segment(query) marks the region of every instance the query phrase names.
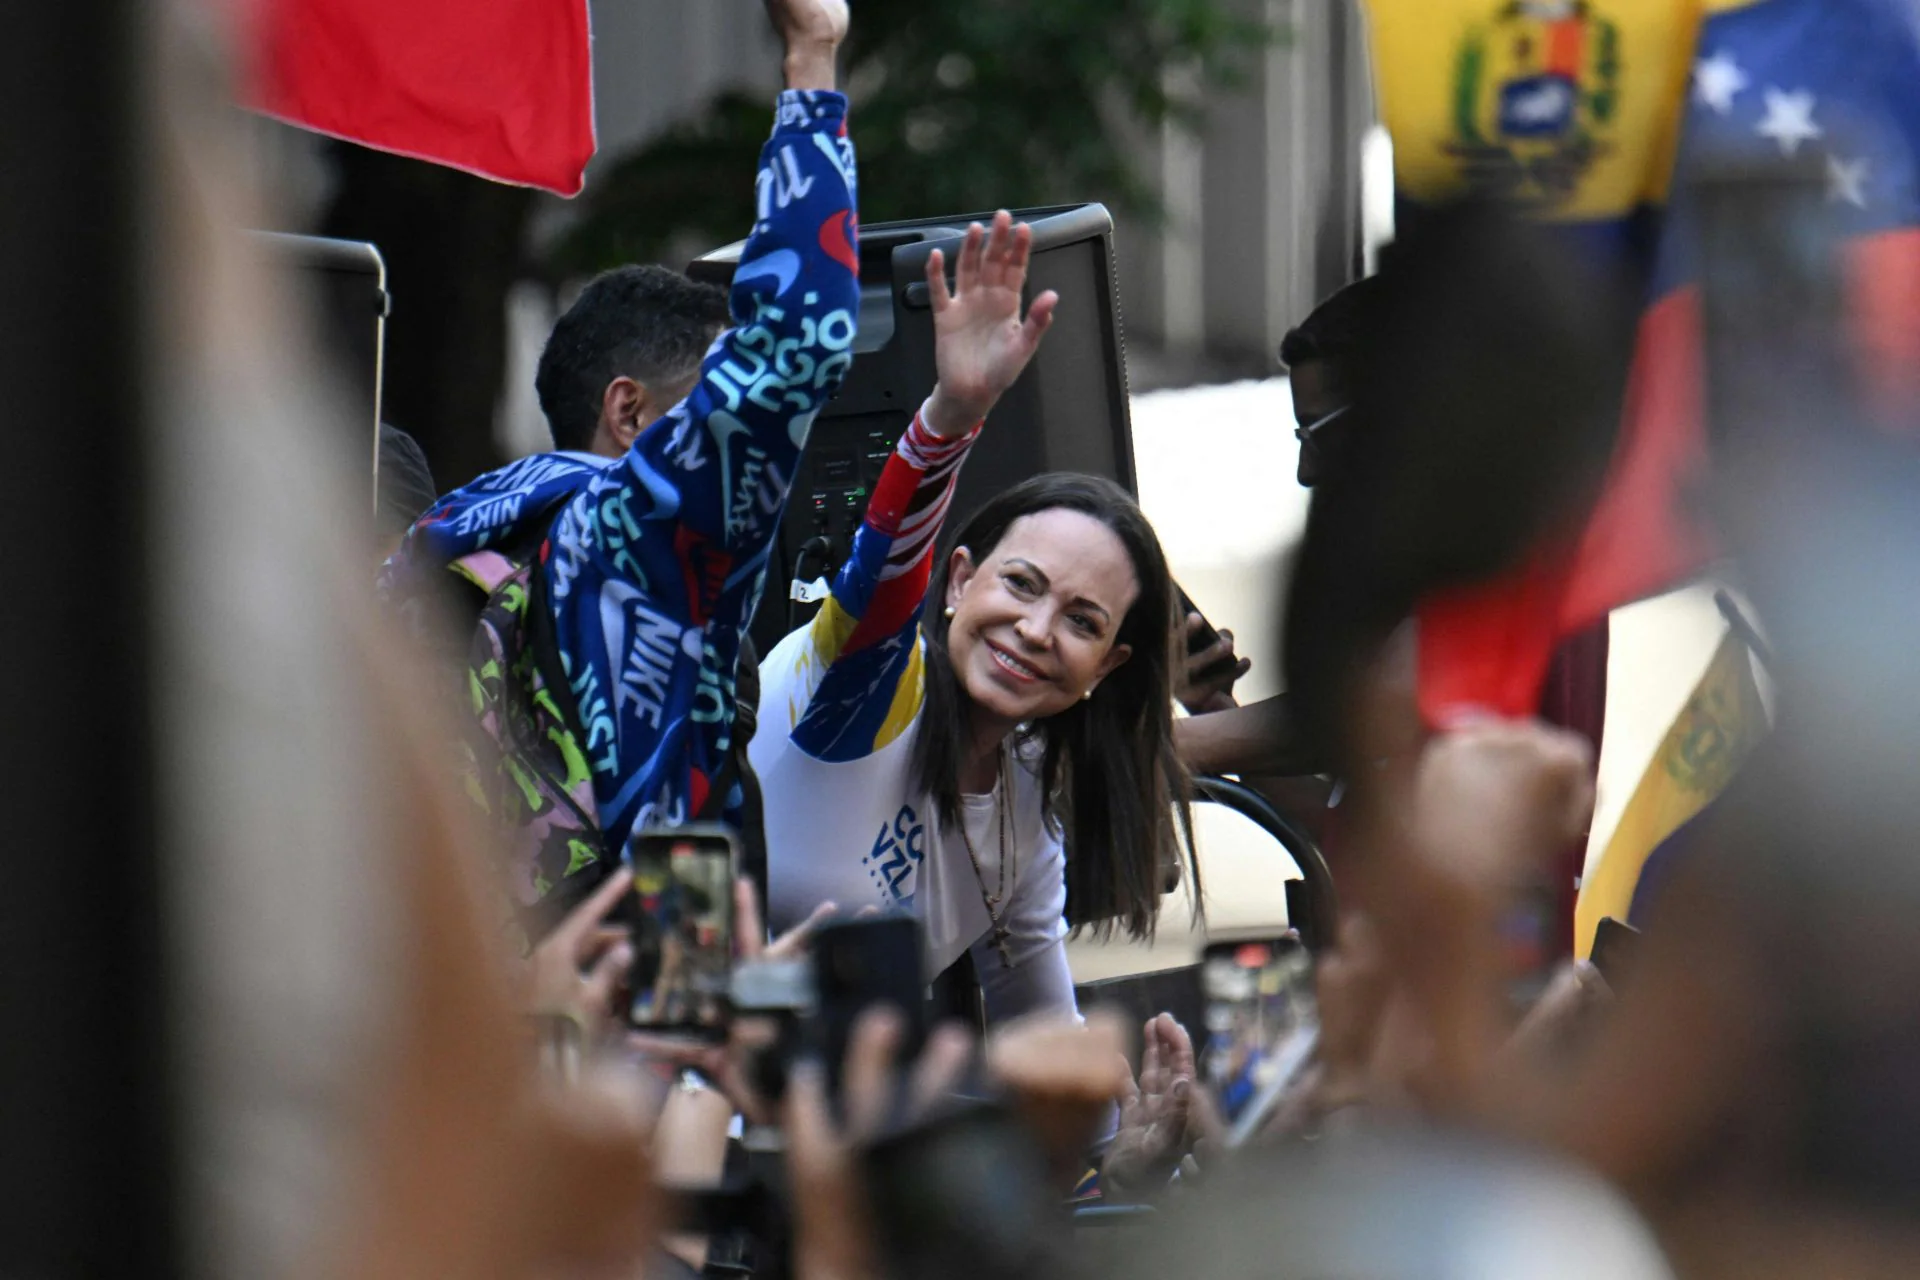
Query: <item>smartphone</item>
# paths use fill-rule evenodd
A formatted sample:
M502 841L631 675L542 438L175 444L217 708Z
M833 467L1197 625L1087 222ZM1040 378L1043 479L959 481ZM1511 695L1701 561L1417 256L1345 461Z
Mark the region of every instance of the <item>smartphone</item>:
M629 845L633 879L632 899L622 915L630 926L635 955L629 979L631 1025L651 1031L691 1031L713 1036L725 1032L734 945L734 888L740 857L737 837L728 827L700 824L638 833Z
M1200 967L1207 1039L1201 1068L1219 1111L1230 1127L1229 1145L1236 1145L1258 1129L1303 1070L1317 1044L1318 1026L1311 988L1311 963L1298 939L1289 936L1208 945Z
M1218 631L1198 608L1184 590L1176 584L1180 609L1179 622L1184 634L1185 619L1192 614L1201 614L1201 626L1187 635L1187 654L1191 656L1204 651L1218 642L1221 636ZM1203 683L1222 677L1231 671L1237 659L1229 655L1218 660L1196 675L1196 681Z
M917 1058L925 1042L927 1028L926 995L920 924L909 916L844 920L827 924L816 933L813 944L816 1044L825 1068L830 1096L840 1098L845 1059L855 1023L862 1013L876 1005L891 1005L906 1025L897 1060L908 1063Z
M1641 931L1615 918L1607 917L1598 922L1589 958L1594 967L1611 986L1618 986L1639 947Z

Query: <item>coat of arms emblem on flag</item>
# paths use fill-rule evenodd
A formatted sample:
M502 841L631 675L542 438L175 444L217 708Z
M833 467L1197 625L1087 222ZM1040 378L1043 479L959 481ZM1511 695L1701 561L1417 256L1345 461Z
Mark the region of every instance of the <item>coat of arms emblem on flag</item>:
M1505 197L1554 204L1570 199L1595 161L1610 150L1619 115L1623 66L1620 27L1585 0L1510 0L1485 21L1469 27L1460 42L1453 67L1452 138L1445 149L1460 161L1470 187Z

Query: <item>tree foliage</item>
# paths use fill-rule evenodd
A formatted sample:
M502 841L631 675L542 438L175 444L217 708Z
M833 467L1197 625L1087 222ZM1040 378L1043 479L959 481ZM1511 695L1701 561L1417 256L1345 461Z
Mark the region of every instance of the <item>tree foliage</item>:
M1198 84L1235 84L1275 32L1229 0L974 0L959 5L909 0L861 0L843 64L860 154L862 218L869 221L1097 198L1135 216L1156 217L1158 202L1128 142L1130 130L1198 116L1194 103L1168 91L1168 68L1191 68ZM548 266L559 274L583 273L623 262L656 258L679 238L718 243L738 236L751 220L751 192L744 179L768 130L765 100L732 90L715 97L700 113L634 150L602 173L585 198L581 217L552 247Z

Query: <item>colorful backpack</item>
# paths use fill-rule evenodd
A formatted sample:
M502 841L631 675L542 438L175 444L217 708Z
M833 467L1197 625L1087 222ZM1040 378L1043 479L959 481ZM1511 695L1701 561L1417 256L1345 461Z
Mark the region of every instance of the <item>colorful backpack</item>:
M534 558L481 550L453 562L450 568L485 594L469 644L463 671L470 716L459 763L462 783L470 797L501 831L507 843L509 889L529 937L540 937L597 884L617 858L609 857L597 813L587 758L573 726L579 722L553 632L551 614L537 599L545 577L532 571Z
M540 597L545 581L534 557L491 550L471 553L448 567L486 596L474 623L461 674L470 713L458 765L465 792L503 833L515 928L534 941L551 929L621 861L620 850L609 850L598 816L587 758L575 728L581 723L552 625L552 615ZM752 733L751 707L757 696L757 663L743 636L739 687L747 700L737 723L736 744L715 780L704 821L718 821L736 781L745 791L744 871L754 879L765 899L765 851L757 787L744 763L745 746Z

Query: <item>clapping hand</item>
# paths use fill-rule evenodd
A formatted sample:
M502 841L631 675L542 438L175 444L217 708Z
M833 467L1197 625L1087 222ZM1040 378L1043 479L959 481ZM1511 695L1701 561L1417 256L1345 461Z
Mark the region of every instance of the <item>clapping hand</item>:
M1122 1104L1119 1130L1107 1153L1102 1172L1117 1188L1146 1189L1156 1180L1169 1176L1183 1155L1193 1117L1193 1100L1196 1065L1191 1039L1179 1022L1164 1012L1145 1023L1142 1062L1137 1086L1129 1084Z
M943 251L935 249L928 258L927 277L934 317L938 381L925 413L925 425L938 436L959 436L981 421L1027 366L1051 323L1059 295L1050 289L1034 299L1023 321L1020 306L1031 253L1032 230L1003 210L996 214L990 232L976 223L970 226L957 258L954 288L948 289Z

